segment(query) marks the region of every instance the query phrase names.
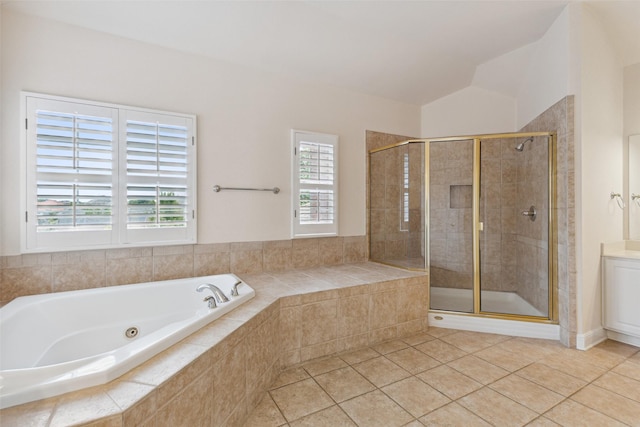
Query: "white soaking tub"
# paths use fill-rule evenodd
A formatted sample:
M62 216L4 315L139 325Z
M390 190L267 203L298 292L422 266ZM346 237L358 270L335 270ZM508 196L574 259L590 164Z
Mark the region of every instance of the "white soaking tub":
M30 296L17 298L0 309L0 409L108 382L116 378L253 297L256 292L243 281L237 288L239 296L231 297L232 286L240 280L234 274L221 275L153 282ZM210 308L204 298L213 294L207 289L198 293L195 288L204 283L216 285L229 298L229 302L218 304L216 308Z

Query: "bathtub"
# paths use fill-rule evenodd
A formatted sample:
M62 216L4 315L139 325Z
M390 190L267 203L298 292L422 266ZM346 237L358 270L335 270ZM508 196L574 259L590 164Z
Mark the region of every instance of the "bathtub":
M230 297L232 285L239 280L234 274L221 275L116 286L86 290L45 294L17 298L0 309L0 409L108 382L116 378L221 316L254 297L255 291L243 281L238 287L238 296ZM217 285L230 300L211 309L203 298L212 294L209 290L199 293L195 288L204 283Z

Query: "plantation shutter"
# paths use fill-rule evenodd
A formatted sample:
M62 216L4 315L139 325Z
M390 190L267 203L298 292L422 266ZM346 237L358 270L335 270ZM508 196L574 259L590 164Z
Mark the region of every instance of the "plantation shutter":
M196 173L195 116L37 94L24 93L26 141L24 153L24 227L22 231L22 244L24 252L31 252L114 247L196 243Z
M337 235L337 136L311 133L294 131L294 221L293 236L332 235Z
M117 205L117 189L113 174L118 172L115 160L115 135L117 127L117 113L113 108L98 107L76 103L28 98L26 129L32 143L27 146L34 172L27 181L28 202L26 216L29 226L26 234L27 246L73 246L78 244L78 231L90 232L88 238L97 244L110 244L113 239L114 210Z
M194 189L190 188L195 178L191 158L193 138L193 122L188 118L152 113L132 111L124 111L122 121L125 125L123 140L127 142L123 146L125 164L123 168L126 174L126 186L123 190L126 195L126 213L122 216L126 218L126 241L137 241L146 235L155 234L157 230L177 236L190 234L189 224L192 220L194 208L193 203Z

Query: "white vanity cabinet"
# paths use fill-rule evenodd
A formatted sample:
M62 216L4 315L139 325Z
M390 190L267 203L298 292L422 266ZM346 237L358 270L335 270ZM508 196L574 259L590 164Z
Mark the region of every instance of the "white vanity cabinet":
M605 256L603 260L603 325L605 329L640 338L640 259L611 257Z

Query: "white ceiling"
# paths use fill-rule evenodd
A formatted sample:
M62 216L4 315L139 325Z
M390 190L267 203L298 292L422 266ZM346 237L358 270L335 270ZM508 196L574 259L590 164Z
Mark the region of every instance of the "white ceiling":
M422 105L470 85L477 66L506 53L536 41L546 32L568 2L563 0L441 1L216 1L210 0L188 1L107 1L99 0L67 1L57 0L37 1L23 0L3 2L4 7L116 35L268 71L334 85L405 102ZM639 21L629 17L630 9L640 18L640 1L622 2L608 1L597 9L614 28L621 17L637 27ZM618 48L623 51L635 42L640 53L640 33L635 29L617 37L633 40ZM624 3L623 7L614 7L618 3Z

